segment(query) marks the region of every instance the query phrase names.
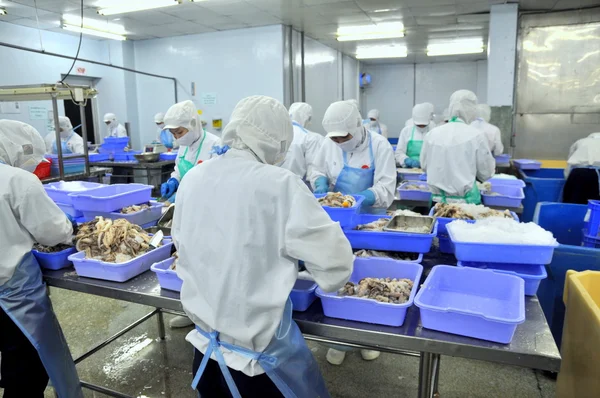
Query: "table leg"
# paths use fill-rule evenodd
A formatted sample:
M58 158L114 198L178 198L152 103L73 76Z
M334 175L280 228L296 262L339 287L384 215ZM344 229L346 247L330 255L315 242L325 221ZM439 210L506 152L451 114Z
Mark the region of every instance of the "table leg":
M439 370L439 362L440 356L437 354L422 352L420 356L419 377L418 398L432 398L434 393L437 389L437 378Z
M163 312L159 309L158 309L157 318L159 337L162 340L164 340L166 335L165 329L164 318Z
M433 378L432 385L432 397L435 398L439 398L440 396L438 388L439 382L439 375L441 363L441 356L438 354L433 354L434 364Z

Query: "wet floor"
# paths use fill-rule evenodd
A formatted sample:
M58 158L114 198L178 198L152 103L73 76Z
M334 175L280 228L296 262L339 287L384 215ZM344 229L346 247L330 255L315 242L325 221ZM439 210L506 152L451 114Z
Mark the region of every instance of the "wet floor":
M167 326L167 336L165 341L158 340L157 320L153 318L132 330L78 365L79 376L83 381L102 386L136 397L149 397L194 398L195 394L190 387L192 376L191 370L193 353L192 348L184 339L189 329L172 330L168 328L169 315L165 315ZM308 343L318 361L332 397L338 398L359 397L417 397L418 358L383 353L377 360L370 362L363 361L359 352L350 352L341 366L332 366L324 360L327 349L320 345ZM449 357L442 357L440 376L440 393L443 398L494 397L528 398L533 397L555 397L555 382L542 374L528 369ZM121 330L129 324L153 310L149 307L53 288L51 292L52 302L74 357L79 356L90 348ZM84 389L85 397L107 397L103 394ZM54 398L50 387L46 393L46 398Z

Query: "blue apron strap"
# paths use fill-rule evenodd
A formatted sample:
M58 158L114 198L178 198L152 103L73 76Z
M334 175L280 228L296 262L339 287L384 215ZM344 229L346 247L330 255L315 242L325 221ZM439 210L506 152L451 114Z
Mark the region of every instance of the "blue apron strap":
M371 163L370 166L373 170L375 168L374 155L373 151L372 142L371 136L369 132L367 132L369 135L369 149Z
M302 126L298 123L294 121L292 123L293 125L298 127L306 134L308 134L308 131Z
M343 159L345 167L346 166L348 166L347 159L347 154L346 152L342 150L343 154Z

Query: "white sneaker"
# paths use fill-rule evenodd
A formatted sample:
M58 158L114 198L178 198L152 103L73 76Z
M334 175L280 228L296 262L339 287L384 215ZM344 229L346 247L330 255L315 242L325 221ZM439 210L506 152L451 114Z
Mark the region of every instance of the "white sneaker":
M346 351L341 351L331 348L330 348L327 353L326 358L327 360L330 364L338 366L342 364L344 360L346 355Z
M186 327L194 325L193 324L193 323L188 317L184 316L176 316L170 320L169 324L170 328L182 328Z
M368 350L361 349L361 355L363 359L367 361L371 361L377 359L380 355L380 351Z

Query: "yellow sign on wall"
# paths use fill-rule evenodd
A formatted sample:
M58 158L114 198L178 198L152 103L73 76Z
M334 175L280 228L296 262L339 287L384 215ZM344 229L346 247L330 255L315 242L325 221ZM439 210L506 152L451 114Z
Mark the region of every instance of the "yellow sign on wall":
M212 125L214 129L221 129L222 127L222 119L213 119L212 121Z

